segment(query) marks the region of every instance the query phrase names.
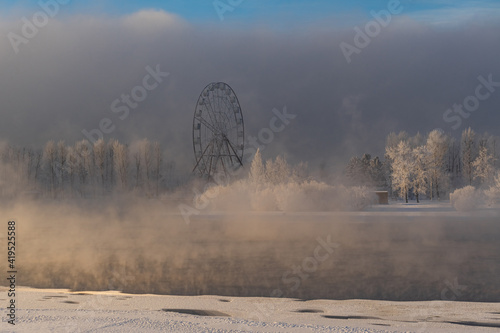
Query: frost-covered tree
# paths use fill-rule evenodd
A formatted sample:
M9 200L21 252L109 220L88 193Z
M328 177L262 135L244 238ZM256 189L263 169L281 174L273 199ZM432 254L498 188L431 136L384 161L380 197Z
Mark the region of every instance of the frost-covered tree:
M493 157L493 167L496 168L497 166L497 145L497 138L493 136L492 136L490 140L489 139L491 153Z
M142 174L141 156L140 152L135 152L133 155L135 170L135 187L137 190L140 186L142 179L141 173Z
M309 179L309 175L308 164L307 162L300 162L300 163L293 167L292 170L292 178L294 181L301 182L305 181Z
M420 132L416 132L418 133L414 136L408 139L410 147L414 148L417 147L424 145L426 141L426 139Z
M451 187L454 188L461 185L461 173L460 150L460 146L456 142L454 138L450 137L448 144L447 163L445 169L451 184Z
M397 147L398 144L402 141L407 141L409 140L409 136L407 132L403 131L402 131L398 133L392 132L387 136L386 143L386 148L390 148Z
M159 194L159 190L161 178L162 166L163 161L162 156L161 146L159 142L157 141L153 143L153 153L154 169L153 169L155 181L155 189L156 187L155 193L157 197Z
M414 165L412 150L407 141L400 141L396 147L390 147L386 149L386 153L392 161L392 173L391 177L392 181L392 186L394 190L399 191L400 195L405 198L406 203L408 203L408 193L412 185L412 177L413 163Z
M367 177L364 163L362 161L359 157L352 157L349 161L345 169L345 175L350 185L359 185L366 184L367 180Z
M48 174L49 184L49 188L52 195L55 195L56 184L57 168L57 151L55 142L51 140L45 144L43 155L44 159L44 168Z
M420 201L420 196L426 193L428 188L428 181L429 175L427 167L428 156L429 154L426 146L419 146L413 149L413 162L414 160L413 169L413 184L415 192L416 199L418 204Z
M386 186L384 171L384 167L378 156L372 159L370 154L364 154L361 158L357 157L352 157L347 165L345 169L345 177L350 185L359 186L365 186L378 188L382 188Z
M82 196L86 196L86 191L88 187L91 183L91 179L93 174L93 168L94 164L93 159L92 152L89 141L85 140L82 140L75 143L74 148L74 152L77 165L78 172L79 187L79 191Z
M161 175L163 169L162 151L158 142L150 143L147 139L137 143L133 148L136 173L130 172L129 147L111 139L108 144L101 139L91 144L88 140L77 141L73 146L68 146L62 140L56 143L51 140L44 144L42 149L34 150L30 148L13 146L6 143L0 143L0 196L13 197L27 191L41 190L40 195L55 198L61 198L65 195L73 196L78 195L85 197L116 188L125 191L129 190L128 184L135 182L135 188L149 195L160 195L160 182L164 179ZM173 173L175 168L171 165L169 179L177 179ZM281 166L279 159L276 166Z
M486 145L481 145L478 156L477 157L472 164L472 166L474 169L474 179L478 179L480 185L489 184L492 180L494 176L494 172L493 161L494 159L492 154L490 154Z
M280 156L277 156L274 161L270 160L266 161L265 167L266 173L266 180L271 184L282 184L288 181L291 175L291 170L286 161L284 157Z
M71 195L73 195L73 192L76 188L76 184L78 175L79 167L79 158L77 153L76 152L75 147L70 147L66 150L68 151L67 164L69 183Z
M93 150L95 162L96 171L98 175L98 181L103 190L105 186L106 164L106 145L103 139L101 138L95 142L93 146Z
M409 140L409 136L407 132L403 131L398 133L392 132L388 134L386 141L386 150L384 168L384 174L391 197L394 193L392 191L394 187L392 183L392 174L393 170L392 165L393 160L387 153L388 149L396 148L400 142Z
M380 160L378 156L373 159L372 159L370 163L370 167L369 171L371 179L371 182L373 186L379 189L387 188L387 184L385 174L384 165Z
M110 139L106 145L106 160L105 173L106 183L109 188L113 188L115 184L115 180L114 165L115 154L113 144L114 140Z
M464 180L467 185L472 185L474 177L474 169L473 164L477 154L475 140L476 134L470 127L462 132L461 143L461 150L462 172Z
M35 153L32 149L28 149L27 154L27 160L28 158L27 165L27 178L28 182L31 182L32 175L34 171L35 159Z
M68 150L66 145L64 141L60 140L57 144L58 169L58 173L59 183L62 188L64 187L65 179L67 177L65 177L67 166Z
M42 157L42 151L39 150L35 152L34 161L34 179L35 183L39 181L41 171Z
M250 179L254 185L258 186L262 185L265 181L265 175L266 171L263 163L262 158L260 151L260 149L257 149L257 150L252 161L250 169Z
M153 173L153 157L152 146L151 142L147 139L144 139L141 143L140 149L142 150L142 154L144 162L145 185L145 189L148 194L150 193L152 175Z
M485 193L488 199L490 205L491 204L495 204L500 203L500 171L498 172L497 172L496 176L491 185L490 188L485 191Z
M114 154L114 162L115 174L117 175L118 181L121 190L126 190L128 187L128 176L130 163L129 158L129 154L128 147L115 140L112 143Z
M471 211L476 209L480 206L481 202L479 194L475 187L470 185L456 190L450 194L450 202L453 207L458 211Z
M434 189L438 200L440 199L440 190L445 182L445 170L447 151L448 153L449 140L447 136L440 131L434 130L429 133L426 143L427 157L427 166L429 175L430 191L430 196L432 200L433 198Z

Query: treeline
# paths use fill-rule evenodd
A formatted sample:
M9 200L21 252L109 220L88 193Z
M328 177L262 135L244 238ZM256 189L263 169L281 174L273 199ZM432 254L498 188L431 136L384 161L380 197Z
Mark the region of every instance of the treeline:
M493 184L498 168L497 138L487 134L479 135L469 128L462 132L460 141L438 130L433 131L424 136L419 133L411 138L406 132L390 133L387 137L384 160L373 159L367 154L360 158L352 157L345 169L345 176L350 184L371 186L373 188L389 190L394 197L403 197L407 203L409 198L415 198L418 203L421 198L440 199L447 198L448 194L458 188L466 186L473 186L477 188L487 188Z
M107 142L101 139L92 144L86 140L79 141L72 145L68 145L63 141L56 142L52 141L47 142L43 148L38 150L24 147L18 147L6 144L0 147L1 160L0 167L0 193L3 198L13 198L22 195L57 198L70 197L91 197L118 192L124 193L132 191L150 197L159 195L168 188L176 185L174 162L164 163L162 147L158 142L151 142L146 139L137 142L130 146L113 139Z

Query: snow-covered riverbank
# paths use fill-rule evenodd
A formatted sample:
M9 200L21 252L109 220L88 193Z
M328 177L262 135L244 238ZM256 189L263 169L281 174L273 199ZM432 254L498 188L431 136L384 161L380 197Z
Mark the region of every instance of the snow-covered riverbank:
M440 301L418 302L394 302L367 300L317 300L303 301L295 299L227 297L215 296L170 296L125 294L113 291L105 292L73 292L61 289L36 289L20 287L17 296L18 305L16 325L12 326L6 323L4 310L1 332L199 332L400 332L496 332L500 326L500 303L479 303Z

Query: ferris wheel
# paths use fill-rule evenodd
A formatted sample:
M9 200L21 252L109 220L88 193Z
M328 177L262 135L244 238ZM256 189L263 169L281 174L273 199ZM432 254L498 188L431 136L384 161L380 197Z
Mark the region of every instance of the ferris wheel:
M211 178L218 172L222 172L226 175L229 170L237 168L243 165L242 161L244 148L244 125L242 111L237 97L232 88L224 82L217 82L208 84L201 93L198 99L193 120L193 145L196 162L193 172L197 173L204 177Z

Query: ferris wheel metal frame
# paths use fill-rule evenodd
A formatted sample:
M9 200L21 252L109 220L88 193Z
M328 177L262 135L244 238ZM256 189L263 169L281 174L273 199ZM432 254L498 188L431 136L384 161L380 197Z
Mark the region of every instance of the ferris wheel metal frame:
M231 170L243 166L244 138L244 123L242 111L237 97L233 89L227 84L223 82L212 82L204 88L199 97L196 106L193 119L193 146L196 162L193 172L198 173L201 177L211 178L217 173L222 172L226 174Z

